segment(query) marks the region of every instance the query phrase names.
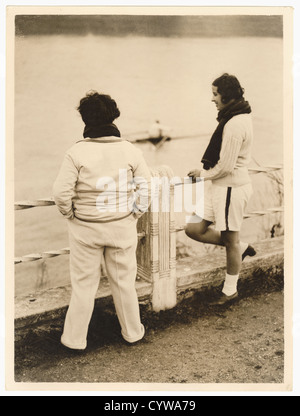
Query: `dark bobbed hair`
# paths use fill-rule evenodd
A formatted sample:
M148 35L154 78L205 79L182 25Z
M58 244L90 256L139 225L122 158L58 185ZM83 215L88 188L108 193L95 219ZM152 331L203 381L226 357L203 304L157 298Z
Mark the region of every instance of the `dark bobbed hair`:
M225 105L226 104L231 100L233 99L237 100L242 98L244 94L244 90L241 86L240 83L236 77L227 73L225 73L213 81L212 85L218 88L218 92L222 97L222 101Z
M86 96L80 100L80 103L77 109L81 116L84 123L89 126L93 126L111 124L114 120L120 116L120 112L115 101L109 95L101 94L95 91L91 91L86 94Z

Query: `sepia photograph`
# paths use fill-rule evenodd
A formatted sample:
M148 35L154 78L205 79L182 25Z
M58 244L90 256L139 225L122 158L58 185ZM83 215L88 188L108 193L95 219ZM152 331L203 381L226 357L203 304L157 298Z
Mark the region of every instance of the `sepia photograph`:
M293 97L293 7L133 7L85 7L7 6L6 13L7 70L6 91L6 384L7 390L92 391L175 391L192 392L219 391L291 391L293 387L292 321L293 305L292 241ZM109 402L105 410L125 410L117 403Z

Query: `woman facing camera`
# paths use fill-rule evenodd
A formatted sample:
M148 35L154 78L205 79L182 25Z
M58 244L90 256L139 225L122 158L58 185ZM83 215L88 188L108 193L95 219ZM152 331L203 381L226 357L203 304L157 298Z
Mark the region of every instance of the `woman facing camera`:
M248 166L250 162L253 139L251 108L249 104L244 98L244 90L235 76L225 73L212 83L212 100L215 104L218 112L218 125L201 160L204 168L192 170L187 174L195 180L199 178L211 181L211 186L204 196L204 211L203 218L197 218L196 214L186 228L186 233L190 238L203 243L225 246L226 250L227 265L225 280L222 292L214 304L222 305L234 300L238 297L237 285L241 268L242 261L247 255L252 256L256 254L255 250L248 244L240 241L240 232L246 207L253 192L251 181L248 171ZM210 227L214 223L214 228Z

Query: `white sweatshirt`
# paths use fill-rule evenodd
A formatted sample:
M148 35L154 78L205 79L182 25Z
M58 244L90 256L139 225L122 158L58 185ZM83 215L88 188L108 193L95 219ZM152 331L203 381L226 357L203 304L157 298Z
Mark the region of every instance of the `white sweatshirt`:
M253 141L253 135L252 118L250 114L242 114L233 117L226 123L223 131L222 144L219 161L213 168L201 171L201 177L211 181L218 186L235 187L250 183L251 181L248 171L248 166L251 160L251 153Z
M134 212L136 219L146 211L150 203L150 189L151 175L148 167L139 149L129 142L117 137L106 137L101 139L83 140L73 145L66 153L57 178L53 187L53 194L56 205L64 217L71 219L75 216L83 221L98 222L114 221L127 216ZM139 182L138 192L134 192L132 183L133 179Z

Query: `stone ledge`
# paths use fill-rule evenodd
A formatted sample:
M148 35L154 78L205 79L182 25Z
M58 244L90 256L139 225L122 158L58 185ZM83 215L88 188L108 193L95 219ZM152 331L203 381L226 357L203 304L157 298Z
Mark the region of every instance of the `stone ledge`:
M62 317L66 312L69 302L71 294L71 286L66 286L47 290L36 293L33 297L29 295L15 298L15 330L21 332L35 325L42 324L53 321ZM204 257L187 257L177 261L177 293L179 298L186 293L190 293L196 291L206 291L217 287L222 284L224 278L225 264L225 251L217 254L213 253ZM241 273L241 281L245 283L253 281L263 275L273 279L283 278L284 266L284 236L267 240L254 244L258 254L254 257L245 259ZM140 303L151 303L152 289L151 284L140 279L136 283L136 287ZM108 282L105 278L101 280L99 289L96 296L96 306L98 302L108 302L111 307L112 299Z

